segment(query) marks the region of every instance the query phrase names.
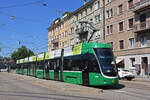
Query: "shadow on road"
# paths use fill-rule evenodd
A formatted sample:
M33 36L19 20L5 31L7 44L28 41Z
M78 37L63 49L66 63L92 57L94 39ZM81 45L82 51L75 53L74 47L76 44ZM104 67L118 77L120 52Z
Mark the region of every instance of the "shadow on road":
M125 85L121 84L120 84L116 86L88 86L91 87L100 89L107 90L111 89L112 91L112 89L117 90L124 88L125 88Z

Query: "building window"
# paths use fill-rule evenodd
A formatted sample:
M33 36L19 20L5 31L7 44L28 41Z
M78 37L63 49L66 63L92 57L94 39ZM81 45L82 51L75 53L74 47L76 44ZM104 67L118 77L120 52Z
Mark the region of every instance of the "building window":
M123 11L123 5L122 4L118 6L118 14L121 14Z
M66 34L65 31L63 34L65 35L63 35L65 38Z
M92 14L93 8L93 6L90 6L90 11Z
M101 33L101 31L98 31L94 34L96 34L96 37L100 37Z
M146 14L142 14L141 16L140 14L140 22L142 22L142 23L146 21Z
M119 45L120 49L124 49L124 40L120 40L119 43Z
M113 9L109 9L111 10L107 10L106 13L107 14L106 17L109 18L113 16Z
M113 25L109 25L111 26L107 26L107 34L112 34L113 32Z
M80 14L82 19L83 15L82 12Z
M142 36L141 39L141 47L146 47L147 45L147 40L146 36Z
M111 17L109 15L109 11L110 10L106 11L107 17L107 18Z
M123 30L123 22L120 22L119 25L119 32L122 32Z
M64 47L64 42L62 42L62 47Z
M113 49L113 42L111 42L109 43L112 49Z
M135 58L130 58L131 66L131 67L135 67Z
M85 13L86 17L88 15L87 10L86 8Z
M98 16L95 16L95 21L96 23L100 22L100 15L96 15Z
M113 15L113 9L110 9L110 17L114 16Z
M95 3L95 9L96 11L99 7L100 9L100 2L98 1L96 2Z
M63 24L61 24L61 30L63 28Z
M74 33L74 28L72 27L71 29L71 33Z
M109 26L107 26L107 34L109 34Z
M142 14L141 16L140 14L140 22L145 22L146 20L146 14Z
M111 0L107 0L108 1L105 3L109 3L113 1Z
M79 17L78 19L78 15L76 15L76 19L78 22Z
M133 7L133 0L129 0L128 3L128 9L132 9Z
M90 21L93 25L93 19L91 17Z
M134 38L130 38L129 41L129 48L134 48Z
M128 26L129 24L128 28L131 29L133 28L133 18L132 18L128 20Z
M114 33L113 32L113 25L110 25L110 34Z

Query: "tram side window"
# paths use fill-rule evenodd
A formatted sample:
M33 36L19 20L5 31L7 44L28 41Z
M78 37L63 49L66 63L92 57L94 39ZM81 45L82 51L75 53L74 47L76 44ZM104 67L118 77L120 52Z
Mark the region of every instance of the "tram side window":
M64 67L63 65L64 70L75 71L81 71L86 67L88 68L86 69L90 72L93 72L100 73L100 69L99 68L98 63L94 55L92 54L86 54L84 55L80 55L69 57L65 57L64 60ZM87 62L89 63L86 63Z
M82 63L81 65L81 60L74 60L72 63L73 72L74 71L82 71L82 65L81 67Z
M30 65L32 68L36 66L35 65L34 63L30 63L32 64Z
M46 61L45 63L45 67L46 69L50 69L50 68L52 65L50 61Z
M88 68L89 72L93 72L100 73L100 69L99 68L98 63L94 55L92 54L88 54L84 55L83 61L81 62L83 62L83 66L88 66ZM88 63L89 64L86 63L87 61Z
M54 63L56 62L50 61L49 68L50 66L50 70L54 70Z
M89 57L89 71L92 72L100 73L100 71L98 63L94 55L93 55Z
M44 67L44 62L43 61L39 61L38 63L37 61L37 68L39 69L43 69Z
M81 71L82 70L81 66L82 68L82 57L80 55L76 56L68 57L64 58L64 67L63 65L64 70L75 71Z
M28 68L28 64L26 63L24 67L26 70Z
M72 69L71 64L72 60L67 58L64 58L64 65L63 66L64 70L70 70L71 72Z

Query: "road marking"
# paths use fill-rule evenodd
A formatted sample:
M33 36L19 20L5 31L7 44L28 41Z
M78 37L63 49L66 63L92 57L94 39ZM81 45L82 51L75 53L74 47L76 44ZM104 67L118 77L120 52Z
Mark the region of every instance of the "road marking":
M126 91L116 90L114 90L114 92L121 93L126 93Z

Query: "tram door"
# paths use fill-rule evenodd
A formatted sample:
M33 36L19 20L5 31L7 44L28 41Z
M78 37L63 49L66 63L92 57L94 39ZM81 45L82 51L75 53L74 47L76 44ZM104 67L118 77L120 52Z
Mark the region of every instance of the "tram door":
M21 70L21 74L24 75L24 65L22 63Z
M88 61L83 61L86 62L82 65L84 66L82 70L82 75L83 85L89 85L89 72Z
M35 73L35 64L32 64L32 76L35 77L36 76Z
M46 76L45 77L46 79L50 79L49 76L50 65L48 61L47 64L45 66L45 70Z
M28 77L30 74L30 64L28 64Z
M56 62L54 62L54 66L53 64L54 68L54 80L59 80L59 60L56 60Z

